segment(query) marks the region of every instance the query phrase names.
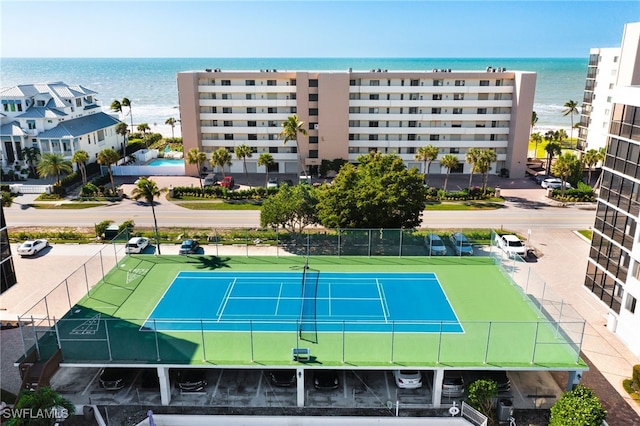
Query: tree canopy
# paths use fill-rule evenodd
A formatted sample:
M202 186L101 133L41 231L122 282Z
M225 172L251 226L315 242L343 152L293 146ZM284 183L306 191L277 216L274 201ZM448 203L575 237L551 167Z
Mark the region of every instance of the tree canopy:
M394 154L386 155L374 152L358 157L359 165L344 164L331 185L318 192L318 219L323 226L333 228L414 228L422 222L420 216L424 208L425 192L423 185L423 175L415 168L407 169L400 157Z
M293 232L298 232L303 230L307 226L311 224L317 223L316 210L317 199L316 196L317 190L309 185L302 184L292 186L286 185L281 185L277 193L264 201L261 211L260 219L262 227L272 226L281 227Z

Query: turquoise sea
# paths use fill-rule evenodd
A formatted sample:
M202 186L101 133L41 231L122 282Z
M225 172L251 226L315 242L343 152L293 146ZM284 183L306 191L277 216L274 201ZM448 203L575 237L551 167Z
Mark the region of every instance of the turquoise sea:
M62 81L68 84L79 84L97 92L103 107L107 111L112 100L127 97L132 101L134 123L163 124L168 117L179 118L176 72L217 68L224 70L257 70L262 69L293 70L366 70L377 68L392 70L431 70L435 68L450 68L454 70L485 70L487 66L504 67L510 70L534 71L538 73L534 109L539 117L538 127L571 126L570 118L562 116L563 104L571 99L581 105L587 70L588 57L582 58L468 58L464 59L438 58L0 58L0 84L3 88L23 84Z

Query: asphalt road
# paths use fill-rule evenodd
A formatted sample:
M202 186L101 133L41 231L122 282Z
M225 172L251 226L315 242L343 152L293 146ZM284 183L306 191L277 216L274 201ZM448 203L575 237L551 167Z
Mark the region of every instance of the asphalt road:
M492 210L454 211L428 211L423 214L423 227L452 228L458 227L501 228L513 229L544 228L585 229L593 226L595 213L594 207L569 206L565 208L553 206L546 203L541 188L504 190L507 201L504 208ZM150 227L154 225L150 207L126 199L117 204L80 210L35 209L18 198L11 207L4 209L8 227L49 226L80 226L89 227L104 220L112 220L116 223L121 223L126 220L133 220L137 226ZM157 203L155 207L159 227L183 226L190 227L235 228L258 227L260 223L260 212L256 210L226 210L222 211L206 210L189 210L164 200Z

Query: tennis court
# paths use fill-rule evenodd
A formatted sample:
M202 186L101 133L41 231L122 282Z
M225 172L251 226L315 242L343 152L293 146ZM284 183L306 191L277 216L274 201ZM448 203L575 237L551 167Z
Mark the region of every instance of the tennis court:
M305 268L295 272L179 272L141 329L157 331L242 331L284 332L305 329L321 332L353 331L364 332L389 332L392 324L395 332L431 333L436 332L463 332L462 328L435 274L431 273L366 273L322 272Z

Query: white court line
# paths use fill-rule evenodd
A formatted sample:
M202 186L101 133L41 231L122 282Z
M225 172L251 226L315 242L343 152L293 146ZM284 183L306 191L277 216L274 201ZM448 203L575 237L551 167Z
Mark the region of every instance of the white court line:
M277 316L278 316L278 311L281 298L282 291L283 287L283 283L281 281L276 304L274 315Z
M381 306L383 313L385 321L386 322L388 322L387 313L385 309L385 302L383 297L380 283L378 279L376 277L376 283L378 290Z
M229 296L233 290L233 286L234 287L237 280L237 277L230 285L227 289L227 292L225 292L225 296L223 299L224 303L223 304L218 310L219 314L218 315L217 322L219 322L220 321L227 304L229 299Z

